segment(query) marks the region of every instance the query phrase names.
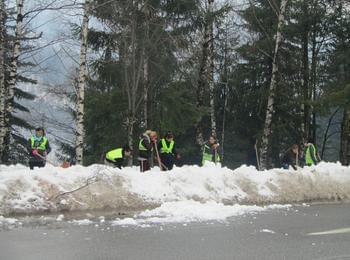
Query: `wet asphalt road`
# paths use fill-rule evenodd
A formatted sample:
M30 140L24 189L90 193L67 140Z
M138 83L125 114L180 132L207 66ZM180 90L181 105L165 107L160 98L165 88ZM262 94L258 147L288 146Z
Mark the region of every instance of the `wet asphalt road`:
M77 226L65 223L52 223L48 225L27 225L9 230L0 230L0 260L79 259L202 259L329 259L350 259L350 204L339 204L337 205L315 205L308 207L294 207L289 210L276 210L232 219L227 223L210 223L176 224L159 225L145 228L137 227L113 227L106 223L102 225ZM320 232L331 230L338 234L308 235L309 233Z

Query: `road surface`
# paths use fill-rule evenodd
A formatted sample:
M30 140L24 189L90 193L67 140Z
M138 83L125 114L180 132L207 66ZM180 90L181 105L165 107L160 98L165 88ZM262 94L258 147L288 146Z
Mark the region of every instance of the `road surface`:
M33 224L9 230L0 230L0 260L37 260L102 259L201 259L309 259L350 259L350 204L327 204L325 205L318 205L294 207L289 210L277 210L233 218L228 223L219 223L215 222L203 223L158 225L146 228L136 227L113 227L107 223L99 225L78 226L66 223L52 223L47 225Z

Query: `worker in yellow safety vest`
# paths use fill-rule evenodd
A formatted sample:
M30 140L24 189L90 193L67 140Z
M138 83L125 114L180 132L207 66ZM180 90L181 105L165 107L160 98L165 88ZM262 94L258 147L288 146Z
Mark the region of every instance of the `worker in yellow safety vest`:
M312 140L309 140L308 142L304 144L305 148L305 165L307 166L316 165L320 160L320 159L317 153L316 147L313 143Z
M173 133L170 131L168 131L164 138L162 138L158 144L158 151L160 151L160 156L162 168L163 171L170 170L172 170L175 163L175 160L179 160L180 159L180 155L177 151Z
M122 148L119 148L111 150L110 151L106 153L105 159L105 163L108 165L111 165L120 169L123 167L124 161L125 158L130 156L131 155L131 151L128 145L126 145Z
M28 140L29 160L29 166L32 171L35 167L45 167L46 161L46 155L50 153L51 149L48 139L45 134L45 130L41 127L39 127L35 129L35 134Z
M140 164L140 171L143 172L150 170L152 163L153 158L152 158L155 145L157 145L157 133L154 131L150 130L146 130L140 137L138 151L139 149L139 155L138 159Z
M220 162L220 156L219 143L217 142L217 138L213 135L211 135L208 140L202 147L202 165L204 165L206 161L214 162L215 164Z

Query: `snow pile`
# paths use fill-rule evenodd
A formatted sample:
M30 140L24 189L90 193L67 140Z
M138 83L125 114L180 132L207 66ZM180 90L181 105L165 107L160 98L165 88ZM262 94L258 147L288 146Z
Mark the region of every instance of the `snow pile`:
M289 207L292 205L274 205L261 207L257 206L237 205L239 204L231 205L225 205L221 203L217 203L213 201L202 203L191 200L190 201L168 202L153 210L148 210L136 215L132 218L118 219L112 222L112 225L136 225L140 226L149 224L160 223L173 223L202 222L214 220L217 221L226 221L226 219L230 217L239 216L247 214L251 214L272 209L284 209Z
M83 219L81 220L74 220L69 223L71 223L75 225L79 225L80 226L93 224L93 221L92 221L88 219Z
M170 217L170 219L181 220L187 219L202 220L226 218L238 214L235 210L238 204L260 205L273 204L284 204L296 202L323 201L348 201L350 197L350 168L334 163L321 163L316 166L303 168L297 171L277 169L260 172L254 168L245 166L232 170L209 164L204 167L192 166L187 166L176 168L170 172L160 172L158 168L146 173L140 173L137 167L127 168L120 170L101 165L93 165L89 167L75 166L66 169L50 166L32 171L22 165L10 166L0 166L0 215L7 216L14 213L35 213L83 210L98 210L145 211L136 217L142 219ZM252 206L249 210L260 210ZM219 212L221 217L215 216L215 212ZM239 212L244 211L244 207L240 207ZM191 215L194 210L199 214Z
M10 226L17 225L18 221L17 219L13 218L6 218L2 216L0 216L0 228L4 226Z

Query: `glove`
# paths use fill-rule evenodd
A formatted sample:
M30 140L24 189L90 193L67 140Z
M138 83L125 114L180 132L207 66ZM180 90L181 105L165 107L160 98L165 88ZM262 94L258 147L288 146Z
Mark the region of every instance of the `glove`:
M32 152L32 155L38 155L39 154L38 150L34 149Z

